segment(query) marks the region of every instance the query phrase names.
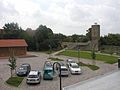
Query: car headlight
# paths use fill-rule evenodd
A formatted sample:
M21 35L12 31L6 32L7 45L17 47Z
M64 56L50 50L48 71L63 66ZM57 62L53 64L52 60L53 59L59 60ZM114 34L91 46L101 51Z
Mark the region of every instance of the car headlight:
M36 79L37 82L39 79Z

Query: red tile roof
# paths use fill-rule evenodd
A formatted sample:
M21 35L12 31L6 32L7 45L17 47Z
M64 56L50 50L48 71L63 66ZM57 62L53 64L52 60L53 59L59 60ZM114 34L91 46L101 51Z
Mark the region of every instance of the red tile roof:
M5 39L7 40L3 39L5 40L0 40L0 47L27 47L28 46L25 40L23 39Z

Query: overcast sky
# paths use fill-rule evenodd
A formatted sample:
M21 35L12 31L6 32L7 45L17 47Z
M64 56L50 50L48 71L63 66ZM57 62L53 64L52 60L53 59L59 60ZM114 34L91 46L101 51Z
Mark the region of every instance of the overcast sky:
M0 28L2 28L3 27L5 23L17 22L23 29L29 28L36 29L40 24L45 25L53 30L54 33L62 33L66 35L77 34L85 34L87 29L93 24L96 22L101 25L101 35L106 35L109 33L120 33L120 0L0 0Z

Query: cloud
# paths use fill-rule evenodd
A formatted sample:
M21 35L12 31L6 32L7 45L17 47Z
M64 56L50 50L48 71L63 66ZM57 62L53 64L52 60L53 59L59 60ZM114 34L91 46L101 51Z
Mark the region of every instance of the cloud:
M120 12L119 7L120 9L120 1L118 0L75 0L4 0L0 0L0 20L1 18L0 24L1 28L5 23L10 22L18 22L22 28L26 29L28 27L35 29L41 24L45 25L49 27L56 33L60 33L67 34L67 35L76 33L77 34L85 34L87 29L93 24L96 22L101 25L101 35L107 34L110 33L120 33L119 29L120 27L119 22L120 24L120 15L119 17Z
M8 21L14 17L14 16L18 14L18 13L15 9L14 5L10 3L5 2L7 1L0 0L0 25L4 25L2 24L7 22L5 21ZM9 19L8 20L8 18L9 18Z

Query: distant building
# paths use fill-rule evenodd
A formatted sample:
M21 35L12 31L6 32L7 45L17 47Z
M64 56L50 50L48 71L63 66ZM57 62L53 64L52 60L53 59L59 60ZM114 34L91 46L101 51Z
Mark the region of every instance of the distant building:
M27 53L27 46L28 46L25 40L23 39L1 39L0 42L0 57L8 57L13 55L16 56L20 56L28 54Z
M99 26L96 22L95 24L91 26L92 27L87 30L87 31L89 34L89 39L91 40L85 43L83 42L75 42L77 43L69 42L64 42L62 43L62 47L66 46L68 49L74 49L87 50L91 50L95 49L93 50L98 51L99 50L99 46L100 34L100 24Z

